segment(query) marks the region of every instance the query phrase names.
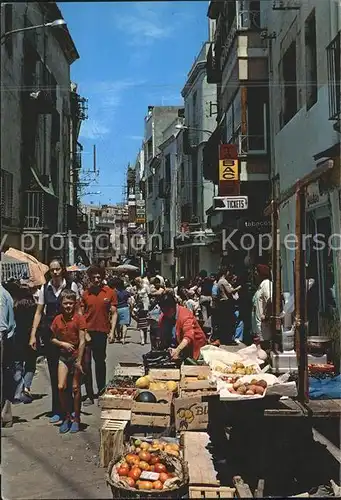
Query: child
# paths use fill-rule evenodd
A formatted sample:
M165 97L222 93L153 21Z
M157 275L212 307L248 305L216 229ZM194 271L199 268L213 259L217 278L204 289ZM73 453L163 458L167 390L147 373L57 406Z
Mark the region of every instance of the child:
M60 349L58 371L58 387L61 407L64 415L63 423L60 427L60 433L65 433L69 431L74 433L79 431L81 402L81 392L80 388L81 376L83 372L82 366L82 362L85 346L85 337L86 323L83 317L75 312L77 300L76 294L72 290L64 289L61 294L61 301L62 313L56 316L51 326L52 333L51 342ZM71 422L71 403L69 395L71 391L70 383L71 377L72 374L72 386L74 410L74 417Z

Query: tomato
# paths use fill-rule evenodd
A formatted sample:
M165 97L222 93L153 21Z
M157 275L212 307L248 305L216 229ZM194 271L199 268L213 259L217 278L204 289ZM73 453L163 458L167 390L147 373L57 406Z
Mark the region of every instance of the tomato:
M162 482L158 480L159 481L155 481L153 484L153 489L160 490L164 489L163 488L163 484Z
M154 465L160 461L159 457L158 457L154 455L152 455L150 461L150 463Z
M153 489L153 483L149 481L140 481L137 488L145 490L149 490Z
M125 466L120 466L117 471L120 477L121 476L128 476L129 471L129 467Z
M144 471L149 471L149 465L148 463L144 461L140 461L139 464L139 468Z
M128 474L130 478L131 478L135 481L137 481L141 475L142 474L142 470L141 469L137 467L133 467Z
M141 451L139 454L139 456L140 460L145 462L149 463L151 459L151 454L147 451Z
M167 473L163 472L161 472L159 476L159 480L163 483L168 479L169 479L169 477Z
M126 478L125 479L125 480L130 487L134 488L135 486L135 480L133 478L129 477L128 477Z
M159 473L163 473L166 472L166 466L164 464L160 463L156 463L155 466L155 472Z
M132 464L137 461L139 461L139 459L138 455L132 454L127 454L125 458L125 459L128 464Z

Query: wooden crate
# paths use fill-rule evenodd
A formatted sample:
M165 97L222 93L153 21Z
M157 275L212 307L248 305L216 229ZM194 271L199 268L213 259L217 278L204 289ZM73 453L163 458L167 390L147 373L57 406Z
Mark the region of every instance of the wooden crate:
M99 405L101 409L112 409L131 410L132 405L133 401L133 397L127 398L122 398L112 395L109 394L105 394L99 398Z
M102 425L100 432L100 451L99 449L100 465L102 467L107 467L112 458L114 453L118 452L123 451L124 441L124 435L128 420L105 420Z
M175 420L175 427L177 431L197 430L206 430L208 426L208 402L204 402L202 397L199 396L189 397L186 396L177 398L173 401Z
M220 487L220 482L217 478L217 472L214 467L211 453L206 449L210 441L209 435L205 432L184 432L181 437L184 451L184 460L188 462L189 480L189 487L199 487L204 490L205 487L216 488Z
M101 419L103 420L124 421L129 421L131 417L131 410L117 409L102 409L101 414Z
M168 381L172 380L175 381L179 381L180 379L180 370L178 369L174 369L168 368L170 369L150 369L148 374L151 378L152 379L156 381Z
M203 366L195 365L196 366L188 365L182 365L181 368L181 376L193 376L204 375L208 377L211 375L211 368L207 365L201 365Z
M204 499L211 498L209 499L230 498L234 498L235 492L235 488L225 487L222 486L220 487L196 486L189 486L189 498Z
M171 414L172 409L171 402L170 398L166 403L141 403L134 401L132 408L131 415L131 425L137 426L154 427L161 427L165 428L170 426Z
M191 381L191 377L185 377L187 376L181 378L180 384L180 388L182 392L190 391L203 390L205 389L211 391L217 391L217 383L213 380L197 380Z

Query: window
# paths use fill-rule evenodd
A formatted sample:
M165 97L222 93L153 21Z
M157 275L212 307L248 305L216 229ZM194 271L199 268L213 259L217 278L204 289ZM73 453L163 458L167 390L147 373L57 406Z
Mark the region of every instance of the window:
M308 18L305 24L305 55L306 77L306 104L308 110L317 102L317 60L316 37L316 24L315 9Z
M152 139L149 139L146 146L146 152L147 160L150 160L153 156L153 143Z
M167 154L165 158L165 177L166 189L169 188L170 188L171 182L171 158L170 154Z
M193 215L197 215L198 194L198 166L197 157L195 153L193 156L192 154L192 213Z
M151 235L153 234L154 230L154 221L149 221L148 224L148 234Z
M4 29L4 33L6 33L13 30L13 8L12 4L8 3L7 2L4 6L5 11L4 12L5 25ZM5 42L5 46L9 57L11 57L13 52L13 38L11 35L6 38Z
M148 197L152 196L153 194L153 177L151 174L148 178Z
M5 170L1 170L1 217L5 219L11 220L13 215L13 178L14 178L13 174Z
M341 95L340 81L341 77L340 72L340 60L341 56L340 51L340 44L341 42L340 31L335 38L327 48L328 79L329 89L329 120L335 120L340 118L340 93Z
M284 104L282 114L281 126L283 126L289 122L298 111L297 106L297 84L296 61L296 41L293 41L285 53L282 60L282 71L284 91Z
M246 144L247 145L241 144L243 151L245 146L247 147L247 150L257 152L262 152L266 153L267 148L266 141L266 113L265 92L263 98L263 93L259 87L250 87L248 90L247 117L247 139Z
M184 162L182 162L180 166L180 186L182 190L185 186L185 169Z

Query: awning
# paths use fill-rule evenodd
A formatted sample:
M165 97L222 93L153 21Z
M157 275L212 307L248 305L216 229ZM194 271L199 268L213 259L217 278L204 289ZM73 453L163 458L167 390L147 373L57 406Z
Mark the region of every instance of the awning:
M334 164L333 160L327 160L318 166L311 172L302 178L298 180L289 188L281 193L277 200L273 200L269 206L264 210L264 216L270 216L273 212L275 204L277 207L289 200L293 196L294 196L297 190L301 188L306 187L316 181L324 174L329 170L333 168Z
M224 114L222 118L216 128L207 142L203 150L203 175L206 180L209 180L218 185L219 177L219 167L219 145L221 142L222 136L221 138L222 131L221 126L225 118Z
M31 167L31 171L34 178L37 183L42 190L46 193L52 196L56 197L52 186L46 187L48 186L44 186L40 180L38 175L33 167Z

